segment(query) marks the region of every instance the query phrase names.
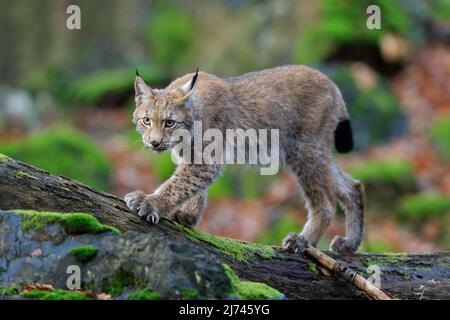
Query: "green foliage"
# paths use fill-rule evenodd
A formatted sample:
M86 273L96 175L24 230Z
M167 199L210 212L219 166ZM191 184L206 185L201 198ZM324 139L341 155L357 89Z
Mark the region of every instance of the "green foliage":
M429 135L433 143L437 148L440 155L445 159L450 159L450 117L448 116L437 120L430 128Z
M257 282L247 281L242 281L233 271L228 265L222 264L225 272L231 283L232 291L229 295L230 298L236 298L242 300L276 300L283 299L284 295L277 290L273 288L266 284Z
M155 60L156 64L163 66L164 69L173 70L191 55L193 47L195 31L191 20L187 14L182 10L169 5L163 5L149 21L144 27L143 36L147 40L151 57Z
M91 300L84 293L76 291L54 290L31 290L33 291L25 292L21 293L21 296L27 298L32 298L42 300Z
M321 14L321 18L314 24L305 29L295 47L294 52L294 57L296 62L306 64L311 64L320 62L329 54L340 45L354 43L376 46L381 35L388 32L393 32L407 35L411 25L410 19L405 11L400 4L394 1L385 1L379 0L371 1L367 0L363 1L352 2L344 0L320 0L319 5ZM366 9L371 4L379 5L382 16L382 28L379 30L371 30L366 27L366 22L367 18Z
M130 92L130 97L134 87L135 71L134 66L132 67L113 70L98 70L86 75L84 75L73 81L63 90L69 103L83 103L94 104L98 103L107 96L112 95L117 95ZM144 79L151 85L158 85L162 82L161 78L162 78L160 69L153 66L143 65L145 66L139 66L139 72Z
M168 151L160 154L152 151L148 151L149 157L151 162L151 166L154 171L158 176L161 182L166 180L171 177L171 176L175 170L176 166L174 162L172 161L171 156L171 152Z
M398 135L406 130L406 122L402 113L400 105L396 98L389 89L385 80L379 76L377 83L373 88L364 90L359 89L355 80L349 69L343 66L325 66L321 69L335 81L342 93L350 115L354 132L358 134L354 135L356 149L364 149L371 145L387 141L393 136Z
M38 230L43 228L47 225L55 223L60 223L61 225L68 234L82 234L87 233L92 234L96 234L109 231L119 233L119 231L115 228L101 224L94 216L84 213L62 213L41 211L29 210L10 210L11 212L22 215L22 230L26 232L32 230Z
M92 246L80 246L82 247L77 247L72 249L71 252L73 254L75 258L78 262L85 263L93 259L96 255L98 251L96 247Z
M233 165L226 168L224 174L215 181L208 190L208 198L212 200L220 198L229 197L238 199L257 199L261 197L265 189L274 180L274 176L265 176L260 174L260 168L240 165Z
M422 222L431 217L438 218L445 218L450 212L450 198L446 195L431 193L420 193L415 195L406 197L400 200L398 204L397 211L398 216L418 223Z
M98 146L88 137L81 133L72 129L60 127L46 130L35 134L26 139L20 140L10 141L0 144L0 152L18 160L26 162L48 171L55 175L63 175L79 181L93 187L106 190L109 186L111 171L111 165L105 155L100 151Z
M249 243L228 238L220 237L191 228L186 227L173 221L164 220L164 222L179 230L194 241L199 241L208 243L216 249L231 257L236 260L249 263L254 260L256 256L258 256L264 259L270 259L274 257L275 253L272 247L266 245L260 244Z
M434 0L432 5L431 8L433 18L439 20L447 21L447 23L450 16L450 1L446 0Z
M360 180L364 183L375 183L379 182L388 183L396 183L415 184L415 179L413 169L408 161L393 159L392 160L374 161L366 161L359 165L354 167L349 170L350 174L355 178Z
M132 293L128 295L125 299L128 300L157 300L161 299L161 298L160 294L148 288L144 288L146 289L139 290Z
M290 232L301 230L301 224L295 219L289 215L284 215L279 218L265 231L258 237L257 242L260 243L270 245L280 245L285 236Z
M388 159L380 161L367 161L348 170L349 174L354 178L362 181L366 191L367 199L367 205L374 207L391 207L394 202L401 196L412 193L417 192L418 188L418 184L412 167L408 161L395 159Z

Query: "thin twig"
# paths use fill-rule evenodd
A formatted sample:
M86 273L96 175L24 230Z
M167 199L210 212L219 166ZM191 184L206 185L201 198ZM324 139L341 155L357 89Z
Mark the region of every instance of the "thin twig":
M369 297L376 300L392 300L392 297L371 283L363 277L350 268L344 263L336 260L317 249L309 245L306 249L306 253L312 257L322 265L329 270L334 273L343 278L354 285L361 290Z

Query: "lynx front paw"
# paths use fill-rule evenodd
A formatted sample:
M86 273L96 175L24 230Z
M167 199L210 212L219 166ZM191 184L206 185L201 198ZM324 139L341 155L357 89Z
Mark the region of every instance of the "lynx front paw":
M154 195L147 195L143 192L138 190L125 195L124 200L129 208L134 212L136 212L139 216L143 218L149 222L155 224L159 222L159 215L158 204L159 202Z
M158 205L160 201L154 196L152 195L146 195L140 204L137 212L139 216L143 218L147 221L153 224L154 224L158 223L160 218L159 213Z
M124 200L127 206L131 211L136 212L138 209L142 201L145 198L146 194L142 191L138 190L127 194L124 196Z
M332 241L330 245L330 250L340 253L345 254L352 253L356 252L359 246L360 245L355 243L351 241L350 241L346 238L339 236L335 236Z
M304 253L308 245L308 241L302 236L292 232L287 235L282 242L282 246L283 248L295 253Z

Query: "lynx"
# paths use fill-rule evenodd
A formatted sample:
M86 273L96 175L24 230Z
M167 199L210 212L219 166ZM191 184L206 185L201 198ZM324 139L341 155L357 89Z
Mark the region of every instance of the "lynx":
M342 253L356 252L362 240L364 231L364 189L362 184L342 171L333 159L331 148L333 140L337 151L343 153L351 151L353 147L353 137L349 116L342 96L336 85L326 76L317 70L302 65L287 65L224 79L205 72L191 73L178 78L164 89L154 89L147 85L136 71L135 94L136 108L133 114L133 122L142 136L144 146L157 152L172 149L182 140L173 137L176 129L194 130L194 122L201 121L203 129L215 128L223 132L230 128L279 129L279 154L281 159L296 175L300 189L304 196L308 213L308 219L301 232L288 234L282 243L283 248L296 252L303 252L307 245L316 246L329 225L335 213L336 203L340 203L346 214L346 237L336 236L330 244L331 250ZM150 195L138 190L127 194L124 199L128 207L150 223L157 223L160 217L175 220L187 226L195 226L202 216L206 203L206 190L224 170L224 164L179 164L172 176Z

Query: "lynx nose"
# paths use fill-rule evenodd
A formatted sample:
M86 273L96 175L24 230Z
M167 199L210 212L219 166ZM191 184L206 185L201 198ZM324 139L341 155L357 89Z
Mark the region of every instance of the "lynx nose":
M159 146L160 144L160 142L156 141L151 141L150 144L153 145L151 146L155 148Z

